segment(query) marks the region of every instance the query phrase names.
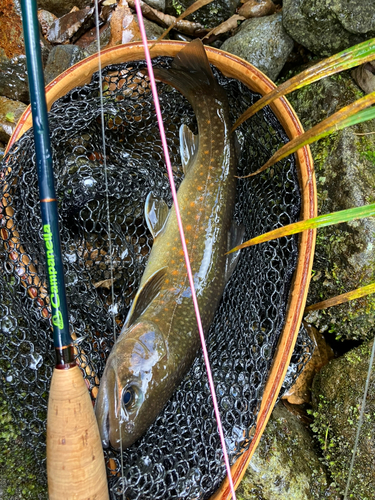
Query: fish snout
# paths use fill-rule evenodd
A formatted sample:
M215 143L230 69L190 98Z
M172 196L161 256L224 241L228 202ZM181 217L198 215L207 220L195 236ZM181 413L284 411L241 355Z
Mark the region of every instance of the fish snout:
M102 443L103 448L108 448L110 443L109 436L109 421L110 403L109 399L114 392L108 391L109 380L103 375L101 380L98 394L96 399L95 406L95 413L97 420L100 436Z

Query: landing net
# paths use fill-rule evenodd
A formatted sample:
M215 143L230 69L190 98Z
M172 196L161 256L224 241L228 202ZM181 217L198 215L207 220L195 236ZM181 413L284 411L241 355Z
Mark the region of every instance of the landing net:
M136 292L152 246L152 240L144 220L144 202L150 190L171 205L171 197L151 95L146 78L139 72L145 61L109 66L102 71L104 99L105 131L112 246L112 256L108 251L108 236L105 196L98 74L93 75L91 83L71 91L53 105L49 117L70 320L77 342L77 356L94 400L113 341L112 311L115 315L118 335ZM46 278L33 137L30 129L12 148L1 164L0 177L2 200L0 207L0 297L0 387L27 446L33 449L41 470L41 482L45 482L45 433L48 392L55 361L45 288ZM278 339L283 328L293 272L297 262L297 237L291 236L242 250L238 265L226 288L208 336L208 348L231 464L249 445ZM198 355L191 369L172 398L147 433L131 447L123 451L124 475L121 471L119 452L110 449L105 452L111 499L144 499L205 499L212 496L226 475L202 356ZM258 176L238 181L235 220L246 227L245 239L298 220L301 200L294 157L289 157ZM259 168L288 138L273 113L267 107L237 130L241 153L238 166L238 175L245 175ZM182 95L162 82L158 88L177 187L183 178L179 153L178 129L183 122L198 133L192 108ZM228 94L232 122L259 97L238 81L224 77L213 67L214 75ZM289 386L310 355L312 347L305 332L301 330L290 368ZM111 300L110 263L113 259L115 304ZM172 58L154 58L155 64L169 68Z

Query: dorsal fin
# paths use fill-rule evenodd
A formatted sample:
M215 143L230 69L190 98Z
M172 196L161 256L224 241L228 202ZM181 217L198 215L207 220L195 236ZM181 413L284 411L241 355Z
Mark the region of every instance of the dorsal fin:
M160 291L167 271L167 267L163 267L152 275L137 293L136 297L135 297L130 310L124 324L122 331L127 328L137 320L150 304Z

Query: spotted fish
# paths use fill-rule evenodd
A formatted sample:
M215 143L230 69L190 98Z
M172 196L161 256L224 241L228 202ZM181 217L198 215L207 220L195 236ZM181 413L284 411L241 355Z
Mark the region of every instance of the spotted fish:
M191 365L200 344L199 336L174 207L170 211L164 201L149 194L145 204L146 221L154 239L152 250L138 290L121 333L108 359L101 382L96 403L96 413L103 446L128 447L141 436L156 418ZM180 129L180 150L185 177L178 190L178 199L204 331L208 330L228 279L235 265L236 256L225 256L226 252L242 240L242 231L232 223L236 187L235 182L236 166L233 139L230 133L229 107L226 95L213 76L203 45L198 39L183 47L174 59L170 70L155 69L156 78L172 85L185 95L192 105L197 119L199 133L196 137L185 124Z

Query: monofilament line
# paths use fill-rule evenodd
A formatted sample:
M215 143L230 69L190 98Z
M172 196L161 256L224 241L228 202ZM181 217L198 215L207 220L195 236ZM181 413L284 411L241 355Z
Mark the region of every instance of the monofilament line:
M204 358L215 414L226 468L232 496L233 500L236 500L236 498L225 441L216 395L207 349L205 341L198 303L194 286L194 282L187 249L177 197L173 174L162 117L158 96L145 29L139 0L135 0L135 5L137 13L139 26L142 37L152 93L159 127L162 145L166 164L171 188L174 205L181 239L192 296L198 327Z
M360 433L363 422L367 396L368 392L369 386L375 354L375 342L374 340L372 347L368 370L362 402L356 434L352 455L345 492L344 496L344 500L348 500L348 497L351 479L352 473L354 466L355 459L358 447Z
M108 177L106 157L105 127L103 94L102 81L101 51L100 42L99 15L98 0L95 0L95 15L96 35L98 54L99 91L100 99L101 123L102 141L103 163L105 184L106 202L107 227L108 235L108 248L110 260L111 299L111 308L114 344L116 341L116 322L115 318L116 314L116 309L114 289L113 260L111 232L110 212L108 188ZM120 452L121 474L122 478L124 469L123 464L123 455L121 429L122 425L119 425ZM123 487L122 492L123 500L125 500L125 492Z

